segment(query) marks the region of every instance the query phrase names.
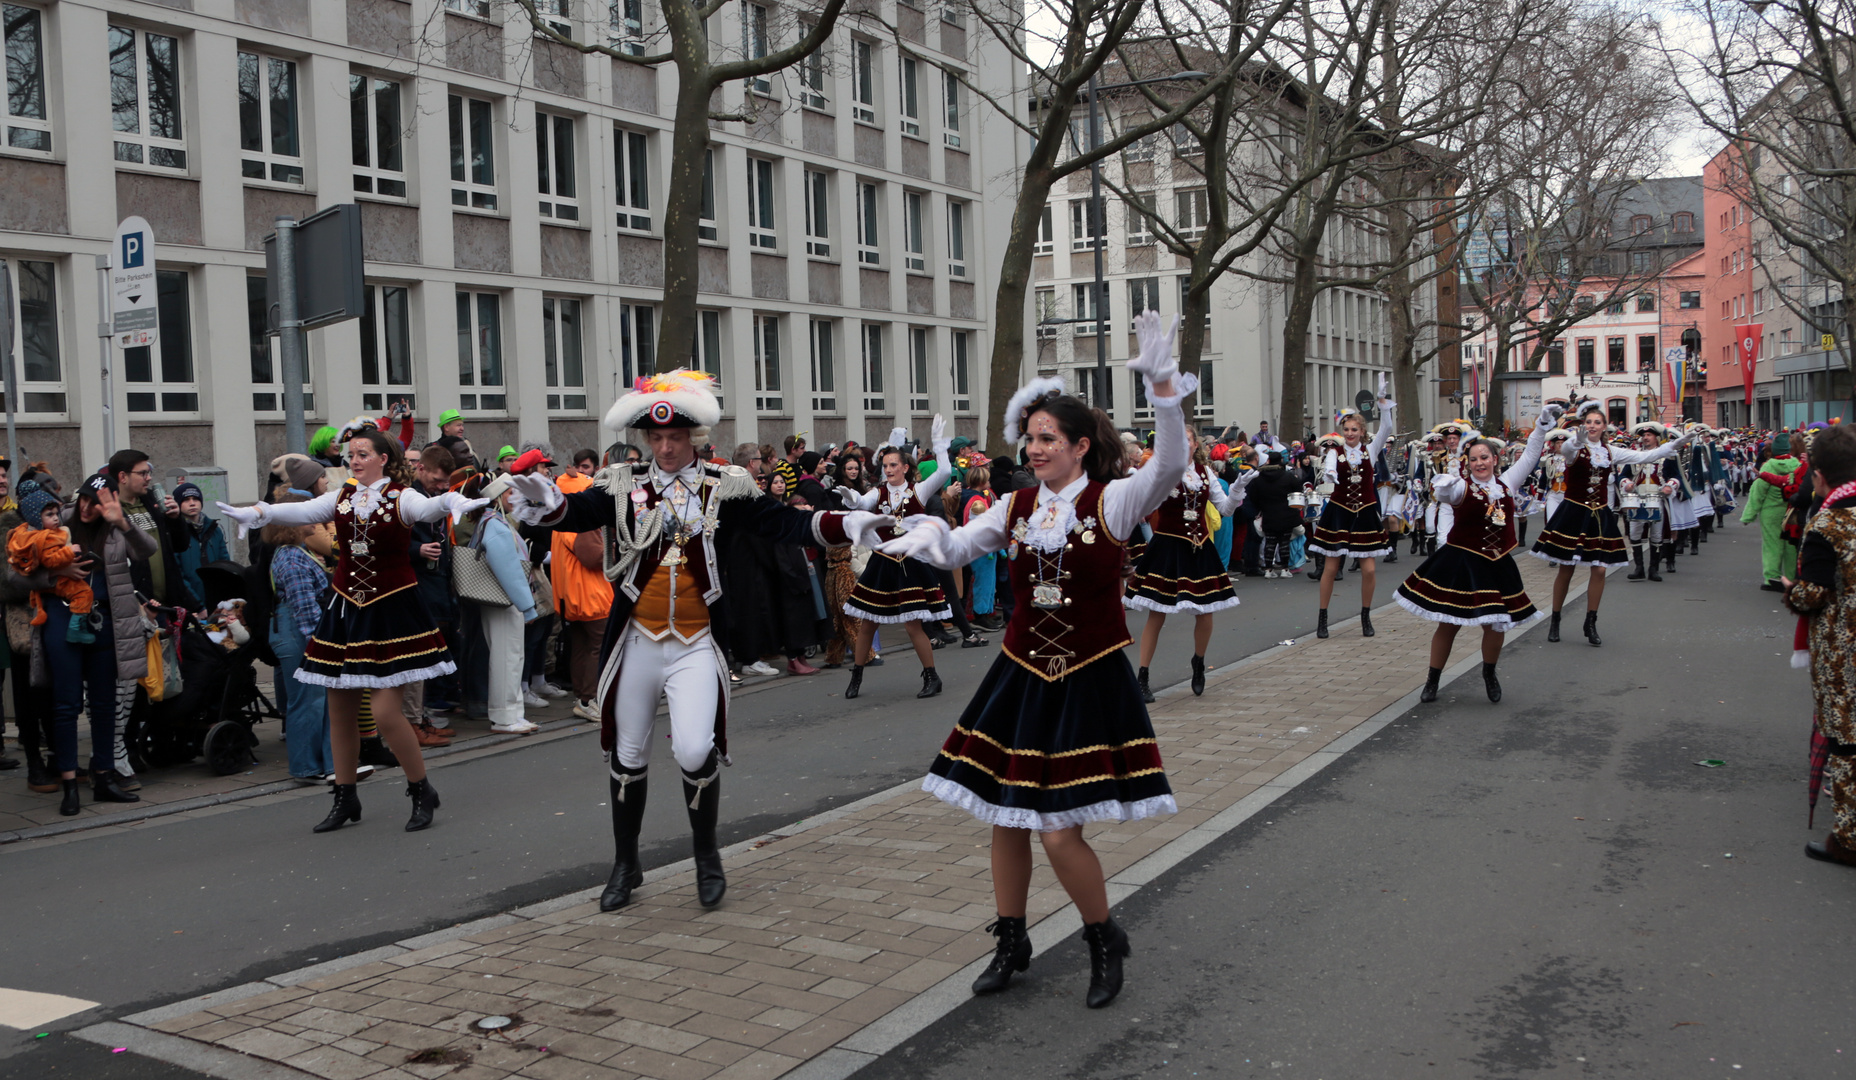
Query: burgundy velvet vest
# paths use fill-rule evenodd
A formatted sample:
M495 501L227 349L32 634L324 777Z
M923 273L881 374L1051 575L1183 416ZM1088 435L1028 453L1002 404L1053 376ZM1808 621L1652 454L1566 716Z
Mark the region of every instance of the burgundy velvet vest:
M1112 537L1102 520L1104 485L1091 480L1075 500L1076 521L1061 555L1041 553L1018 539L1037 509L1038 488L1021 489L1012 494L1008 519L1009 539L1007 552L1014 597L1014 609L1002 646L1006 654L1038 676L1050 682L1130 644L1122 601L1122 570L1126 555L1123 541Z

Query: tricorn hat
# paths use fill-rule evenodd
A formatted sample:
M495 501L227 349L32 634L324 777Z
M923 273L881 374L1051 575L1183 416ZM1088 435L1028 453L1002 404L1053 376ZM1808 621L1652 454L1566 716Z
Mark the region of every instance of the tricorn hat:
M681 428L711 427L721 419L721 409L713 390L715 379L705 372L683 369L638 378L632 390L621 397L606 414L605 425L610 428Z

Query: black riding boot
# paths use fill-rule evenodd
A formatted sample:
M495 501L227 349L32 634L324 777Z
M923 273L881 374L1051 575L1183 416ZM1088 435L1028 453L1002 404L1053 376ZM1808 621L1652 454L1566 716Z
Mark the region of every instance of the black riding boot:
M854 664L850 681L843 695L845 699L854 699L859 695L865 664Z
M923 680L922 689L917 693L917 698L925 698L938 695L943 690L943 683L934 667L923 668L922 676Z
M1502 695L1502 690L1499 682L1496 677L1496 664L1486 662L1482 663L1482 672L1488 697L1491 702L1500 702Z
M433 813L440 805L440 798L427 777L416 781L409 781L406 790L407 797L412 800L413 806L410 816L405 828L406 832L421 831L429 827L433 821Z
M1651 544L1649 548L1648 569L1647 573L1649 581L1663 581L1658 569L1662 559L1657 546ZM1661 549L1666 550L1669 545L1664 544Z
M1561 612L1553 611L1550 615L1549 629L1546 640L1551 643L1558 643L1561 639L1560 634Z
M1640 581L1645 579L1644 558L1643 544L1632 544L1633 560L1633 569L1627 576L1627 581Z
M1427 677L1419 699L1421 703L1432 703L1437 700L1439 685L1442 669L1438 667L1429 667L1427 671Z
M81 811L80 796L80 783L76 778L61 780L63 795L60 807L60 813L64 816L75 816Z
M1662 558L1667 562L1667 571L1671 573L1675 572L1675 545L1671 542L1666 541L1661 545Z
M1597 622L1598 616L1597 611L1587 611L1583 626L1583 633L1587 637L1589 644L1595 647L1601 646L1602 642L1597 629Z
M1318 638L1324 639L1329 638L1330 634L1328 627L1328 609L1324 608L1319 610L1316 634Z
M1026 929L1026 918L1000 916L985 930L997 938L996 950L990 964L976 979L971 988L976 995L996 993L1008 988L1012 973L1026 971L1033 953Z
M1110 916L1101 923L1085 924L1082 933L1091 950L1091 978L1086 1000L1088 1008L1102 1008L1111 1003L1123 988L1123 959L1131 953L1128 937Z
M1192 672L1190 685L1193 695L1198 696L1203 694L1206 685L1205 664L1205 658L1201 655L1194 655L1191 660Z
M350 821L357 822L361 819L361 805L356 794L356 784L333 784L332 788L334 797L333 806L323 821L313 827L313 832L320 833L334 831Z
M1694 555L1699 555L1699 547L1703 534L1703 529L1699 527L1688 530L1689 546L1689 554Z
M712 751L706 767L707 777L697 777L685 772L683 776L683 789L686 797L692 834L692 844L699 900L703 907L712 909L722 901L727 886L716 836L720 794L720 764L717 755Z
M615 849L615 861L606 887L598 900L601 912L611 912L628 904L632 890L642 884L644 876L638 849L638 843L648 792L648 781L644 770L634 773L626 772L623 777L609 774L609 800Z
M1371 637L1375 636L1376 632L1370 618L1371 610L1368 606L1361 609L1361 637Z
M1137 683L1140 694L1144 703L1153 703L1155 698L1150 688L1149 677L1149 668L1141 667L1137 673Z

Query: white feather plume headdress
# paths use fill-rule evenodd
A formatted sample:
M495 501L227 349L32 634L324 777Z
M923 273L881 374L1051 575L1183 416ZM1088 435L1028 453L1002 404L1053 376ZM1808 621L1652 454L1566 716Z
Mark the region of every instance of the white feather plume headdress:
M706 372L684 369L661 374L642 376L636 380L633 389L619 398L604 417L605 427L620 430L632 427L711 427L721 420L721 409L713 390L715 379Z
M1067 393L1067 387L1061 375L1033 380L1015 393L1008 404L1004 434L1008 444L1016 444L1023 436L1027 413L1036 405L1049 398Z

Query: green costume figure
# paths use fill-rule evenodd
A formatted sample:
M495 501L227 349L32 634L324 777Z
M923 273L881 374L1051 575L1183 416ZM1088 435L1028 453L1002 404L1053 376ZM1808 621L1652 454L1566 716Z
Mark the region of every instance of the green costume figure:
M1786 492L1765 477L1777 476L1789 479L1800 467L1800 462L1790 455L1790 437L1781 433L1774 440L1772 448L1775 456L1764 463L1760 470L1760 476L1751 486L1742 520L1743 524L1758 522L1761 532L1762 577L1765 584L1776 589L1778 580L1793 575L1797 556L1796 546L1785 538L1781 531L1787 508Z

